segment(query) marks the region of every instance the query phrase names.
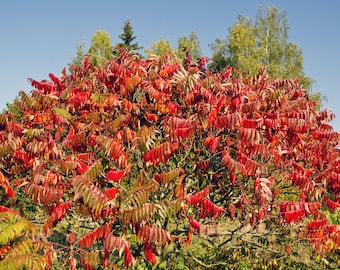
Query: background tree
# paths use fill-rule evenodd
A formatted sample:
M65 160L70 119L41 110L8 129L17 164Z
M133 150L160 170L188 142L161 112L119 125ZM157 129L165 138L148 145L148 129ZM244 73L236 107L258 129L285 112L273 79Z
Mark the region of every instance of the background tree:
M229 35L227 45L227 55L228 53L227 61L229 66L235 66L239 70L249 75L254 75L260 68L265 62L259 57L256 46L258 41L254 33L254 28L251 23L251 21L248 17L239 16L239 22L235 24L229 31Z
M127 51L137 51L142 48L140 46L139 48L138 42L133 43L133 42L136 38L136 36L134 36L134 32L131 24L129 20L128 20L124 22L123 31L123 33L118 36L122 41L116 45L124 47Z
M190 54L193 59L196 60L202 57L202 53L198 36L196 32L192 31L189 36L184 36L178 39L177 54L180 59L184 59L185 55L185 52L183 51L184 47Z
M91 63L98 66L102 66L103 65L105 61L112 59L113 55L113 48L111 42L111 40L109 34L105 31L97 30L95 34L92 37L91 45L88 52L89 52L90 59Z
M157 55L159 56L175 50L171 47L170 41L162 38L159 41L155 42L152 43L152 45L150 49L145 48L144 51L148 58L149 57L153 55Z
M295 44L288 41L288 21L286 13L280 13L277 7L267 6L265 11L263 7L259 7L258 14L254 22L249 18L240 15L237 22L229 29L229 36L224 48L217 41L211 46L213 51L212 62L209 66L215 70L220 70L224 67L229 66L234 66L239 70L248 75L254 75L262 65L268 64L268 72L269 76L283 79L288 78L300 78L301 83L307 90L312 91L312 79L306 76L303 69L303 62L302 49ZM321 106L321 97L320 92L310 96ZM225 60L221 61L221 55L224 55Z
M258 55L257 58L263 63L268 63L268 75L279 78L291 78L300 77L302 83L306 89L310 89L311 87L312 80L306 77L303 70L303 62L302 49L297 46L296 44L288 42L288 21L286 13L279 13L278 7L267 6L266 12L260 6L254 26L254 32L256 39L258 45L256 49Z
M88 52L90 56L91 63L101 66L106 60L112 59L114 51L111 43L111 39L109 35L106 31L102 31L98 30L92 37L91 47L89 48ZM116 44L123 47L129 51L132 50L139 50L140 48L137 43L132 43L136 38L133 34L133 30L131 25L129 21L125 21L123 29L124 31L119 37L124 42ZM73 64L77 65L81 65L85 57L86 53L84 40L80 45L77 46L77 52L75 57L71 59L71 62L67 65L71 66Z
M189 53L192 59L196 60L200 58L201 58L202 54L202 51L201 51L199 39L196 33L197 32L192 31L189 36L184 36L178 39L177 48L172 48L170 42L171 41L165 40L162 38L157 42L153 43L151 48L149 49L145 49L145 53L149 56L153 54L159 56L163 54L171 51L174 52L177 57L177 60L182 60L186 57L186 53Z
M68 63L68 66L75 65L81 65L84 59L87 52L86 53L85 45L85 41L83 41L76 47L77 53L76 51L76 56L73 58L72 58L70 63Z
M214 43L208 45L210 46L213 53L211 61L208 66L209 69L215 72L220 72L224 68L228 66L228 63L230 66L230 62L228 62L227 58L226 41L218 38L219 39L216 39Z

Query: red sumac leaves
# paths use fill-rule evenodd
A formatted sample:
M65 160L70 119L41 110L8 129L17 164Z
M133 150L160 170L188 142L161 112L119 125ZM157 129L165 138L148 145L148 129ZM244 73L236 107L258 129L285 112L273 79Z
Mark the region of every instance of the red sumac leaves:
M151 242L163 246L171 241L171 237L169 232L163 229L154 227L152 226L145 225L140 228L139 229L137 235L139 238L145 242Z
M107 173L106 178L106 180L109 181L117 182L121 182L123 179L125 172L124 170L111 170Z
M166 142L144 153L143 157L145 162L149 162L154 165L158 165L161 163L165 164L168 160L175 152L177 149L179 145L179 143L174 143Z
M277 256L285 259L284 248L277 248L279 243L287 244L287 255L293 254L293 239L278 231L284 226L287 232L299 227L300 238L307 237L318 251L332 251L339 248L339 228L328 223L324 210L338 211L340 202L339 133L335 132L329 123L335 116L328 110L319 111L297 80L269 78L264 65L255 76L247 76L233 68L226 68L223 72L207 71L205 57L195 62L186 51L183 63L171 52L145 59L122 48L115 48L115 56L102 66L95 66L87 56L81 65L73 65L68 75L64 69L59 78L49 73L49 81L28 80L35 89L29 94L20 90L20 96L0 116L0 195L4 205L0 207L1 215L14 214L13 221L29 208L22 204L37 204L48 215L42 228L45 234L56 233L55 227L62 218L70 229L65 235L78 235L66 245L58 241L65 238L54 234L43 243L57 248L52 252L59 257L67 256L70 269L97 267L115 268L119 260L115 254L124 255L127 268L136 259L155 264L164 246L172 242L187 245L205 228L215 223L216 228L221 228L219 221L247 226L244 234L239 234L241 227L232 232L233 225L223 227L232 245L236 243L234 237L249 241L254 231L265 240L272 234L276 239L270 243ZM32 234L28 233L17 239L9 232L6 236L13 245L12 250L21 250L18 245L31 241ZM24 200L15 201L15 194L23 195ZM30 247L28 255L32 260L34 248ZM9 221L5 220L5 226L16 228ZM253 254L260 246L248 251ZM262 225L267 225L264 234Z

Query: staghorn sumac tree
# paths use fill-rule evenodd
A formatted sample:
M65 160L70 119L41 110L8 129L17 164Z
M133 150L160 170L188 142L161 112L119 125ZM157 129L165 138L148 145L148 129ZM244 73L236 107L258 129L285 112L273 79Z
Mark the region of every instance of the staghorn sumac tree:
M254 77L243 78L237 70L229 68L217 74L207 71L201 61L193 62L189 56L180 64L171 53L143 60L121 48L118 54L102 68L95 66L86 58L81 66L72 65L69 75L64 69L59 78L49 73L50 81L29 80L34 89L28 94L22 91L10 110L0 114L0 179L2 202L0 209L0 239L1 256L0 267L13 266L19 268L82 268L89 269L143 266L147 268L154 264L159 268L218 269L230 267L239 268L243 265L274 267L290 263L311 268L320 266L313 256L316 254L331 266L335 265L340 243L339 225L330 224L325 211L339 211L340 164L338 147L340 137L329 124L334 115L328 110L318 111L297 80L281 80L267 77L265 65ZM306 250L301 258L301 247Z

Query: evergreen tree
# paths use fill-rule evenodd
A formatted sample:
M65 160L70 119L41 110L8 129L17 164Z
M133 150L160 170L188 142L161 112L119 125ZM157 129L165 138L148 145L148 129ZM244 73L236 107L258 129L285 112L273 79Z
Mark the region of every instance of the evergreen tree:
M134 32L130 22L128 19L127 21L125 21L123 29L123 33L118 36L122 41L122 42L117 44L118 46L122 46L128 51L136 51L142 48L140 46L139 48L138 42L133 43L133 42L136 38L136 36L134 36Z

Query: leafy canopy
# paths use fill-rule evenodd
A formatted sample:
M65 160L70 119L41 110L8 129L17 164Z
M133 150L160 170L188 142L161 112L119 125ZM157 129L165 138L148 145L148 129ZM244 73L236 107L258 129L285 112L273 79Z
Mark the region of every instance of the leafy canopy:
M89 49L89 55L91 63L98 66L102 66L103 65L105 61L112 59L113 55L113 50L110 37L108 33L105 31L97 30L95 34L92 37L91 45Z
M64 69L59 77L49 73L49 81L28 80L34 89L30 94L21 91L11 108L0 115L0 184L1 188L0 227L5 229L0 232L1 266L48 268L67 266L71 269L84 268L93 269L99 266L117 268L122 265L148 268L154 263L159 268L200 268L237 267L240 263L254 267L273 267L277 264L319 268L323 265L312 258L317 252L327 260L328 266L335 266L340 243L339 226L328 221L326 210L339 211L340 196L339 136L329 124L334 115L329 110L319 111L297 79L279 79L268 76L265 65L253 76L245 76L233 67L217 73L208 71L202 61L192 61L190 54L180 63L172 53L144 59L121 48L118 54L101 66L92 64L89 58L85 58L82 64L71 66L69 75ZM16 260L19 251L28 259ZM30 215L31 208L36 210L37 215ZM300 254L302 248L306 251L302 260ZM27 224L34 224L34 232Z
M254 75L262 65L268 64L268 75L271 77L286 79L288 78L293 79L299 76L302 86L311 92L313 80L305 75L303 68L303 60L302 49L297 46L297 44L289 42L288 37L289 27L286 13L280 13L277 7L267 6L266 9L260 6L254 23L250 18L240 15L237 22L229 29L229 35L227 41L223 44L219 38L211 46L213 52L212 61L210 68L218 72L227 66L233 66L249 75ZM321 105L321 97L320 93L316 93L311 97Z
M86 41L82 41L76 48L77 52L75 57L71 58L71 62L67 64L69 65L67 66L76 65L81 65L86 55L85 42Z
M192 58L196 60L202 57L202 51L201 51L199 39L197 33L194 31L192 31L189 36L184 36L178 39L177 55L178 55L180 59L184 59L185 58L185 54L183 51L183 49L187 49L189 52Z
M171 52L175 54L177 58L176 61L180 61L185 59L189 54L191 58L197 60L202 58L202 53L198 36L196 32L192 31L189 36L185 36L178 38L177 48L172 48L169 40L165 40L162 38L158 41L152 44L151 48L144 50L148 58L154 55L159 55L157 56L165 55Z
M152 43L151 48L145 48L144 51L147 57L151 57L152 55L156 55L160 56L161 55L165 55L174 50L171 46L170 41L163 38L162 38L156 42L154 42Z

